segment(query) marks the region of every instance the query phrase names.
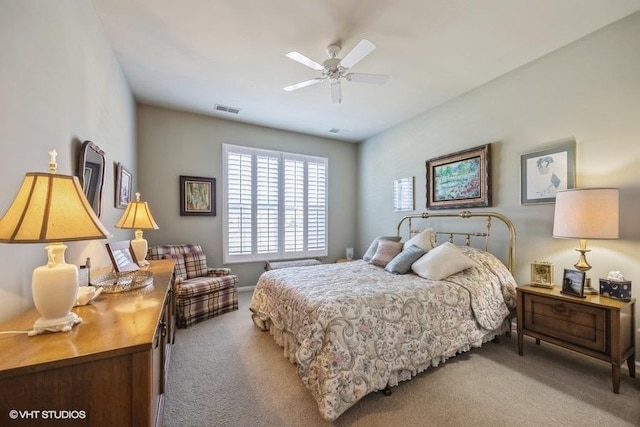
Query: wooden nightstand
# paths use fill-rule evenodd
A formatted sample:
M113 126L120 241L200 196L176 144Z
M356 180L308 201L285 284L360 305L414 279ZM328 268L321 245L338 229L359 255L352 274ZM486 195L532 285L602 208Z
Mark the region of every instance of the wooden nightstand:
M517 314L518 352L522 357L524 334L535 338L538 345L541 340L611 363L612 369L613 393L619 393L620 379L620 366L626 359L631 378L635 378L635 299L625 302L597 295L589 295L585 299L562 295L558 286L548 289L525 285L517 287Z

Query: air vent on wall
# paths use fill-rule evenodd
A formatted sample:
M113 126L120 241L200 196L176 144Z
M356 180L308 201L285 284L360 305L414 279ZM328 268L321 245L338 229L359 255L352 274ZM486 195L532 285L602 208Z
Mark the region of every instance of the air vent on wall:
M217 111L229 113L234 114L238 114L240 110L240 108L226 106L218 104L215 104L215 110Z

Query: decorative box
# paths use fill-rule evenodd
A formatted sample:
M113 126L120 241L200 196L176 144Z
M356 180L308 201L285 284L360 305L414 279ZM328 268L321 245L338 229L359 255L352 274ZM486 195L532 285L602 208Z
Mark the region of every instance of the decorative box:
M631 281L615 281L604 279L600 279L600 294L607 297L624 301L629 301L631 298Z

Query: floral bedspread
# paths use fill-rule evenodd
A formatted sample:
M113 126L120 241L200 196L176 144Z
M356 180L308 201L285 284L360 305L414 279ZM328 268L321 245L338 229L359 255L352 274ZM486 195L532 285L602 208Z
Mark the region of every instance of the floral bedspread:
M435 366L458 353L477 347L506 330L505 318L515 306L515 281L504 265L491 254L471 248L461 248L479 265L441 281L430 281L413 274L393 275L381 268L362 261L275 270L264 273L257 282L250 308L269 328L277 343L283 347L287 357L297 365L298 375L317 401L320 413L326 419L332 421L367 394L408 379L431 366Z

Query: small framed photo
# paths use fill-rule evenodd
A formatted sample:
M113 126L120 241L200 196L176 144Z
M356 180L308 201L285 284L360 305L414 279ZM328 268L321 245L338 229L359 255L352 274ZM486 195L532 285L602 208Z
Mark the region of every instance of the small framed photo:
M106 246L115 271L117 273L122 272L135 271L140 269L136 259L135 254L130 245L130 241L117 241L115 242L107 243Z
M133 180L131 172L126 169L121 163L117 163L116 168L116 180L115 203L115 207L119 209L126 209L127 205L131 199L132 189L132 180Z
M428 209L440 209L480 207L490 206L490 143L480 146L431 159L426 161L426 179L427 183L426 196Z
M543 261L536 261L531 264L531 285L534 286L548 288L553 288L553 264L549 262Z
M575 188L575 139L549 149L522 155L521 160L521 205L549 203L554 203L558 191Z
M564 269L563 280L562 285L562 289L561 293L567 295L584 298L584 289L586 273L578 270Z
M216 197L215 190L216 178L185 176L180 176L180 216L216 216Z

